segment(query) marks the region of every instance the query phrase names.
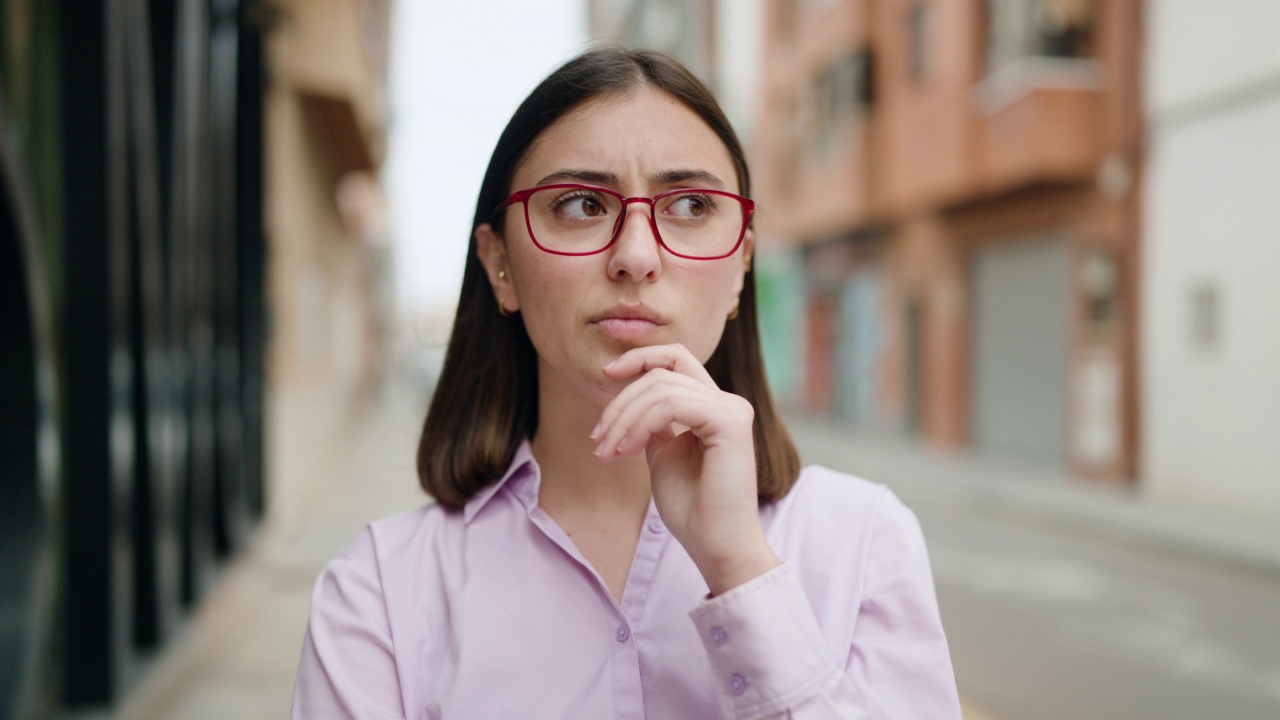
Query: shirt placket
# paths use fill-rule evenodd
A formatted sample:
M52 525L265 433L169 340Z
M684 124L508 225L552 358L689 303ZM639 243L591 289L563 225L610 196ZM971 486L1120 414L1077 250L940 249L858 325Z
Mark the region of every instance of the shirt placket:
M611 660L611 666L614 703L618 720L644 720L645 713L638 641L636 630L640 625L648 592L651 587L661 553L669 534L651 499L624 588L621 605L614 601L603 581L560 527L544 512L535 506L529 507L529 517L538 528L573 559L592 572L600 586L603 596L609 598L617 623L613 630L614 651Z
M613 685L616 716L619 720L641 720L646 717L645 711L639 643L643 641L642 622L645 603L654 578L661 553L669 534L651 501L622 594L620 625L615 633L616 647L612 664Z

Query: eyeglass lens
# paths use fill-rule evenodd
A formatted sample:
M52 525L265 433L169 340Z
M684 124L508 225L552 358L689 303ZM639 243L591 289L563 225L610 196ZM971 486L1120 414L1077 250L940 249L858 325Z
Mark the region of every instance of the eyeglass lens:
M547 188L531 193L527 203L530 224L535 240L548 250L569 253L587 253L603 249L612 241L622 213L622 201L613 195L585 188ZM737 198L693 190L664 196L656 201L653 213L661 240L673 252L692 257L713 257L727 254L734 248L743 230L744 216L742 204ZM633 207L633 211L645 212L644 208Z

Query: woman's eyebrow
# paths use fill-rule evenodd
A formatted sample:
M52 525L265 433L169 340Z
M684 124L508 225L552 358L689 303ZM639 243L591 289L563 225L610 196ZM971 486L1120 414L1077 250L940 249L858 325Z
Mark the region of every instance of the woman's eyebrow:
M578 169L562 169L544 177L535 184L539 186L561 182L580 182L616 188L620 183L618 175L610 172ZM660 172L650 177L650 183L657 186L667 186L694 181L714 189L723 189L727 186L719 177L707 171L694 169L677 169Z
M671 185L696 180L700 184L708 186L714 189L722 189L726 187L723 181L713 174L706 171L693 169L678 169L661 172L651 177L651 182L656 185Z
M600 171L569 169L564 169L555 172L537 181L536 186L541 186L558 182L571 181L578 181L597 185L614 186L618 185L618 176L613 173Z

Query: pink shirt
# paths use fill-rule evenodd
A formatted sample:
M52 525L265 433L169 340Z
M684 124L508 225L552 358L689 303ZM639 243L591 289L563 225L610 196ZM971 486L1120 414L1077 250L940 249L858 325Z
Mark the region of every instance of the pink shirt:
M760 510L765 534L783 565L712 600L697 567L665 528L651 503L619 605L564 531L537 504L541 472L525 442L506 474L456 513L434 504L373 523L322 571L315 588L293 699L293 718L536 719L872 718L946 720L962 716L921 530L915 517L887 488L820 467L807 467L787 497Z

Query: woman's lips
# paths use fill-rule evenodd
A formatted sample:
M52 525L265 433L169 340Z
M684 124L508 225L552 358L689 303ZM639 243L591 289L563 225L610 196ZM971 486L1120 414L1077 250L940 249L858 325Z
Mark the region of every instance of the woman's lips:
M661 326L658 322L642 318L606 317L593 322L604 334L616 340L627 341L642 340Z
M598 313L591 318L591 323L610 339L622 342L644 342L659 328L666 324L666 318L656 310L642 303L618 303Z

